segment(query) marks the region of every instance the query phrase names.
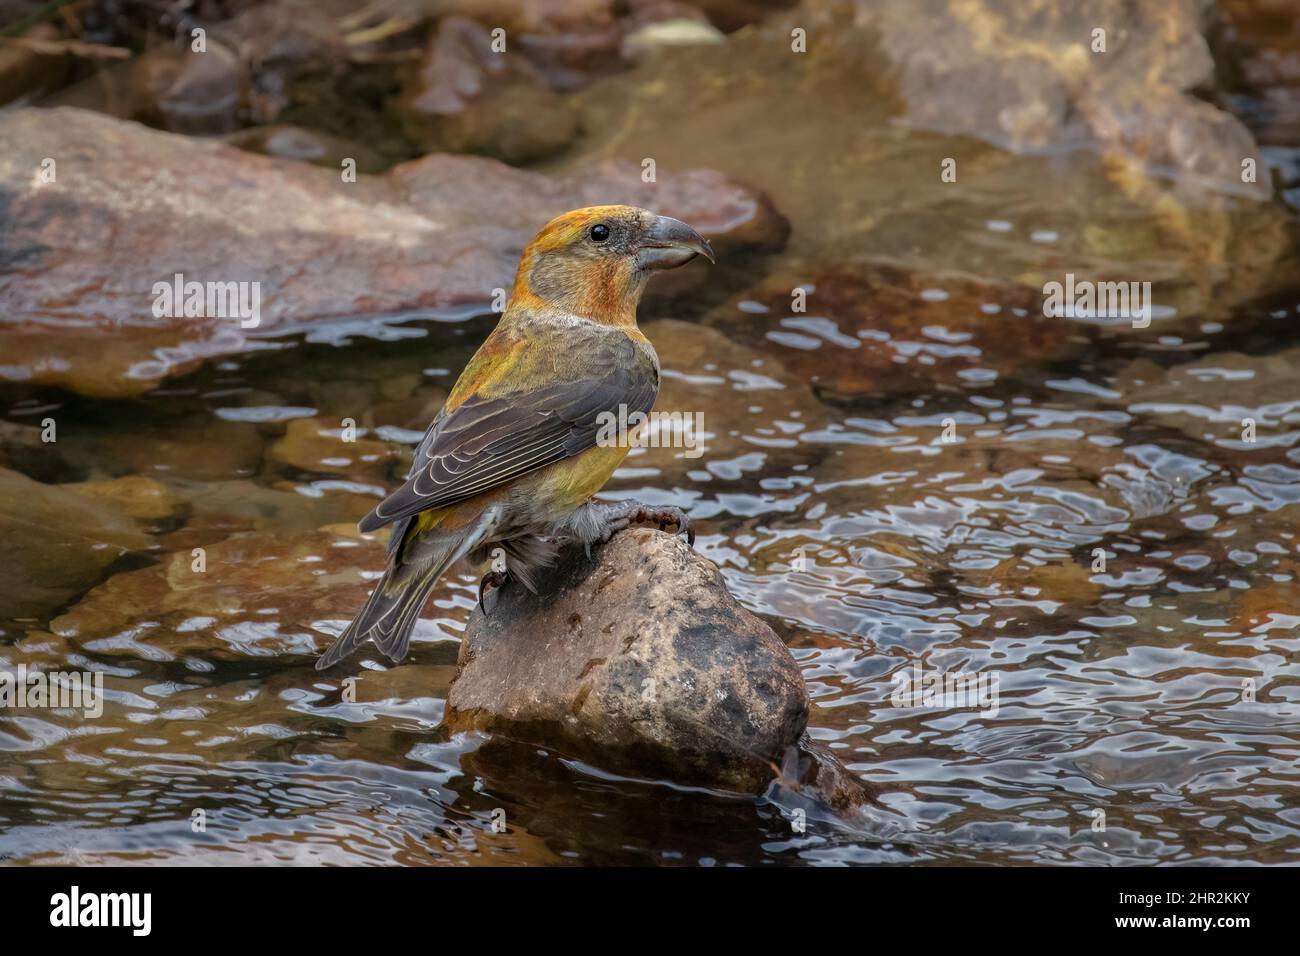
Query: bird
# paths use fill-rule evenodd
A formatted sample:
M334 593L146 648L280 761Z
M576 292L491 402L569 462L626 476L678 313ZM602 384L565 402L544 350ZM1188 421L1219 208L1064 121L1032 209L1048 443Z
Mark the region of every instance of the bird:
M395 663L405 658L415 623L438 578L457 560L502 557L479 583L479 608L485 612L484 594L516 580L535 594L540 570L554 563L563 546L576 542L588 551L633 523L651 522L685 535L693 546L695 532L685 512L675 507L593 499L629 452L630 440L609 441L610 416L625 415L620 421L643 421L657 397L661 371L655 349L636 324L637 307L650 276L702 257L715 264L712 246L687 223L631 205L602 205L573 210L551 220L523 250L504 313L464 369L417 447L406 481L358 523L366 534L392 525L385 570L362 609L317 661L317 670L333 666L370 640Z

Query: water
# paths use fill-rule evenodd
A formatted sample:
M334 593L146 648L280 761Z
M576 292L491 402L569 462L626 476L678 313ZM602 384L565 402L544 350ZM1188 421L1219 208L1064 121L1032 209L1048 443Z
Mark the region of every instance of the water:
M1121 350L1072 368L957 395L803 405L794 419L785 396L748 392L725 360L668 368L667 379L689 378L706 413L727 408L726 435L696 463L661 448L634 455L610 488L688 506L702 529L697 547L720 564L737 597L779 629L803 669L815 705L810 729L856 772L879 785L910 831L887 842L830 823L796 835L776 804L611 777L557 754L440 733L439 717L476 578L467 568L440 591L410 664L384 672L381 697L344 704L337 675L318 675L292 637L313 624L340 626L346 610L305 619L301 580L242 594L245 606L226 625L114 600L79 622L90 645L46 637L56 657L107 669L108 702L99 722L39 711L3 721L1 847L19 861L292 861L440 863L1081 862L1292 862L1300 846L1297 782L1300 592L1295 578L1300 480L1294 449L1300 395L1269 412L1278 424L1255 446L1242 444L1206 401L1235 402L1222 388L1154 403L1124 377L1137 359ZM298 514L291 504L377 496L360 476L325 479L267 461L274 431L229 408L285 408L284 415L332 414L403 375L420 377L410 408L438 399L487 320L418 326L420 339L327 346L288 340L285 350L224 363L129 405L54 403L55 414L84 423L69 456L85 445L104 474L133 473L138 462L113 455L127 434L188 447L154 475L175 488L218 489L234 481L282 493L238 526L264 539L351 512ZM999 675L999 710L892 707L894 671L923 668ZM1195 361L1208 381L1217 377L1198 342L1151 365L1165 377ZM198 431L216 421L251 450L206 455ZM200 635L168 652L136 641L140 627ZM6 638L39 644L48 621L12 623ZM226 641L248 652L224 661L210 650ZM155 553L130 560L146 574L167 556ZM491 832L494 809L505 810L508 833ZM1106 571L1093 574L1094 547L1106 550ZM254 655L265 636L284 655ZM192 833L193 812L206 812L206 833ZM943 421L957 422L955 442L942 442Z
M1295 224L1290 209L1216 202L1178 246L1159 233L1156 209L1115 195L1095 154L1012 156L968 139L900 128L888 97L843 124L877 80L823 67L786 77L748 37L733 46L752 68L727 74L754 95L691 74L713 59L648 68L577 93L597 120L637 101L626 126L596 122L560 165L654 149L664 165L710 165L767 189L795 227L786 250L726 262L682 293L647 300L640 319L665 361L660 410L703 411L711 442L698 460L666 448L633 453L607 491L688 508L700 529L696 548L719 564L735 596L779 631L802 668L813 703L809 732L880 791L896 831L819 817L795 833L783 803L614 776L554 752L439 729L443 704L480 571L462 566L438 587L404 667L365 657L357 702L344 699L343 674L314 672L312 655L358 606L383 559L349 529L382 495L492 320L357 322L214 363L135 401L93 401L9 385L2 392L6 419L31 425L52 414L63 424L57 450L10 455L10 466L50 483L148 476L167 499L136 522L146 539L40 610L3 621L0 663L103 669L109 698L99 721L47 710L0 717L0 859L29 863L776 864L913 863L1297 863L1300 852L1300 291L1293 250L1276 237ZM1125 268L1160 283L1161 324L1152 334L1040 317L1032 293L1045 277ZM895 707L895 675L916 668L997 678L997 707ZM350 459L312 435L348 417L366 441ZM964 148L961 186L938 193L932 165ZM699 94L692 114L663 97L662 75L679 76ZM58 532L95 542L103 531L77 526ZM771 76L784 76L788 99L772 99ZM33 515L16 505L5 518L16 528ZM203 577L192 572L193 548L206 549ZM807 312L793 310L794 289L807 288Z

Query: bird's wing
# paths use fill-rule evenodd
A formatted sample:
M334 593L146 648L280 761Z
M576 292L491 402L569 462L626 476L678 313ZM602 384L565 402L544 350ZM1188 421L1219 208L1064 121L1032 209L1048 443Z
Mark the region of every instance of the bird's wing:
M658 390L658 367L653 357L620 332L588 345L595 351L583 363L549 363L550 381L532 388L492 395L477 391L438 416L418 448L409 479L360 522L360 529L367 532L427 510L452 505L490 490L525 474L594 447L608 415L617 415L623 405L627 415L651 410ZM566 372L566 367L579 367L582 371Z

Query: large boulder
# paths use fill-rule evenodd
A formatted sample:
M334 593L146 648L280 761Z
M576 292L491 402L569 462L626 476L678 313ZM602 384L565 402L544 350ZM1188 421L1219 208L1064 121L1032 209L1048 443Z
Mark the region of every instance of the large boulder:
M164 377L191 369L206 358L248 350L257 336L280 333L326 319L422 311L448 315L490 310L495 290L510 287L521 248L548 219L571 208L607 202L630 202L687 220L721 247L781 241L785 225L764 198L711 171L657 172L657 182L643 182L639 164L606 163L561 176L518 170L486 158L434 155L396 168L383 176L346 181L342 173L259 156L217 143L191 140L85 111L26 109L0 113L0 205L6 220L0 247L0 378L56 385L89 395L121 397L147 391ZM198 283L258 282L260 316L256 325L205 315L176 316L166 309L154 284L173 283L175 274Z
M488 596L490 613L473 612L464 635L457 674L448 695L444 721L451 731L482 731L559 750L611 771L758 794L795 761L809 712L807 692L798 667L778 635L731 597L715 564L695 553L682 538L643 528L620 533L588 561L579 550L565 555L542 581L538 595L512 584Z

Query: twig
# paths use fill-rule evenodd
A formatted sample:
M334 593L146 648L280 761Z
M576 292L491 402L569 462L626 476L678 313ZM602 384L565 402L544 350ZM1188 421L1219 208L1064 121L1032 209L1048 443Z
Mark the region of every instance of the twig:
M0 44L27 48L38 54L51 55L71 55L94 59L125 59L131 57L131 51L125 48L85 42L76 40L63 40L53 41L22 37L0 36Z

